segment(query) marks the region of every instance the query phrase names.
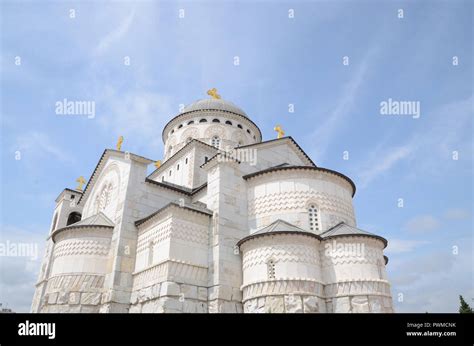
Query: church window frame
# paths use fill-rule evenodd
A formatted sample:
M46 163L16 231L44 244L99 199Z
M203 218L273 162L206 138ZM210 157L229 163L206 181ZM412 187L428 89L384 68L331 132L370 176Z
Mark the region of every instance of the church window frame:
M211 145L216 148L218 149L220 148L221 140L219 136L216 135L211 138Z
M73 212L71 212L68 216L67 223L66 221L66 226L68 226L80 221L82 217L82 216L79 212L75 211Z
M267 278L270 280L272 280L276 278L275 273L275 266L276 262L273 258L269 258L266 263L267 267Z
M315 203L309 203L307 208L308 214L308 222L310 231L319 231L320 229L320 217L319 208L317 204Z

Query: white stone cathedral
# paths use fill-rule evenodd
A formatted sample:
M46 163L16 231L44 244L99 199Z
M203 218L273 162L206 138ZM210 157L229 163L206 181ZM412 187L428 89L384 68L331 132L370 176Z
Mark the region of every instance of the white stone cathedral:
M162 132L165 150L163 164L129 152L119 150L105 149L84 189L66 189L57 197L43 262L40 271L32 306L32 312L117 312L256 313L393 312L391 293L385 269L388 259L382 253L388 242L382 237L357 228L352 201L356 188L351 179L341 173L317 166L292 137L284 137L280 127L275 128L279 138L263 142L261 131L245 112L230 102L221 99L213 88L212 98L200 100L190 105L167 123ZM148 176L147 168L154 163L157 168Z

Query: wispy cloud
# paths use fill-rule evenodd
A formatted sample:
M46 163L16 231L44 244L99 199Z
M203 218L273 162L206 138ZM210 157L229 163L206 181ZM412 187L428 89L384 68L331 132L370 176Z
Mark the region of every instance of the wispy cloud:
M367 77L367 72L376 52L376 48L371 48L360 63L351 79L343 86L341 94L339 98L337 98L337 104L332 112L328 115L323 123L318 125L315 131L310 134L311 140L317 153L315 154L320 161L324 156L328 146L332 140L336 137L335 134L340 127L344 125L344 120L351 112L361 88Z
M440 172L440 162L445 162L451 157L453 150L459 150L461 156L468 160L471 154L470 143L471 139L469 135L471 120L473 96L443 105L428 114L432 121L430 126L425 125L422 129L414 131L405 144L394 146L387 146L386 139L367 155L367 159L360 164L356 170L359 182L358 186L362 189L366 187L372 182L395 167L401 162L405 161L416 160L416 164L411 171L414 175L418 171Z
M367 162L366 166L359 170L359 187L362 188L366 187L370 182L389 170L400 161L406 158L411 155L413 151L413 147L410 145L404 145L403 146L385 149L378 148L376 153L372 153L373 159L369 162Z
M95 53L97 55L102 55L107 52L110 47L115 43L119 41L126 35L130 28L134 20L135 16L135 8L133 8L131 12L122 20L116 28L101 39L96 48Z
M27 162L37 162L37 160L51 158L66 163L73 163L74 159L72 155L67 154L61 147L52 142L52 141L48 135L42 132L34 131L30 131L30 132L22 134L18 136L15 143L11 148L12 151L20 151L22 159L27 159Z
M447 210L443 216L447 219L454 220L465 220L471 218L471 212L468 210L460 208L455 208Z
M425 233L434 231L440 227L440 222L436 218L431 215L419 215L407 221L402 228L406 231L414 233Z
M389 241L389 245L385 251L388 254L394 254L411 252L415 249L422 245L428 244L430 242L426 241L417 240L403 239L395 239L391 238Z

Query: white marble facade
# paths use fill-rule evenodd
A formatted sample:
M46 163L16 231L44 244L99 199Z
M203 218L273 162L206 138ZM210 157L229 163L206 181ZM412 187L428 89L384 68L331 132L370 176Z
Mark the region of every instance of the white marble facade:
M290 136L262 142L261 131L240 108L227 101L213 98L196 101L168 122L163 131L164 163L150 174L146 171L154 161L125 151L105 150L83 191L65 189L58 197L32 307L32 312L118 312L255 313L393 312L391 293L385 270L388 259L382 254L387 242L384 238L358 229L352 202L355 191L355 184L341 173L317 166Z

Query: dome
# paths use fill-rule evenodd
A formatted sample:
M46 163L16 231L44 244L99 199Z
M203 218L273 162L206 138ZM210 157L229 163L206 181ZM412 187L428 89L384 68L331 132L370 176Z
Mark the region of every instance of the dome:
M205 110L215 110L226 111L241 115L242 116L247 117L247 114L241 109L232 103L228 101L221 99L209 98L211 99L202 99L195 102L185 107L182 113L194 111Z

